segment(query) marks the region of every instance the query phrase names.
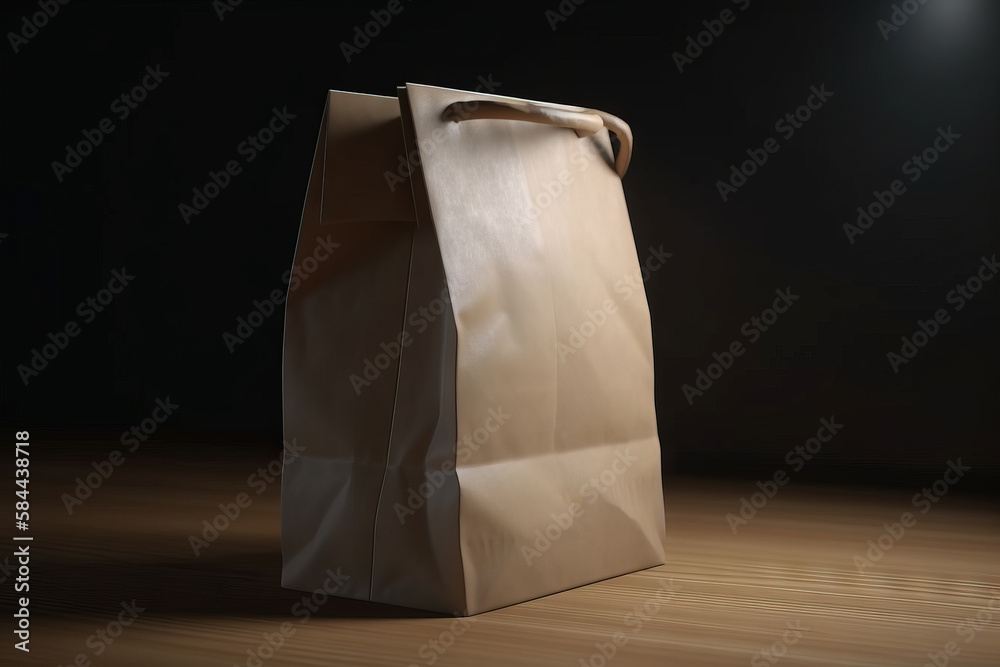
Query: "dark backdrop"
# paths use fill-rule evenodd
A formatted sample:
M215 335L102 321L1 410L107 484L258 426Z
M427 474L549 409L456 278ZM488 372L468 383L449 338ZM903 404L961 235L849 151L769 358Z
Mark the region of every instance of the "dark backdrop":
M41 10L35 2L9 2L2 13L3 216L0 240L4 303L1 323L3 426L51 432L52 437L102 437L115 447L120 433L149 415L159 397L181 405L154 437L186 437L272 449L281 438L280 376L282 319L279 311L231 354L222 337L280 282L292 256L322 106L328 88L389 95L404 81L473 90L482 76L499 83L498 94L599 108L623 117L635 131L635 157L624 183L640 257L661 246L673 256L646 283L653 320L660 433L668 466L710 472L765 470L815 433L822 417L845 426L823 450L816 471L889 479L904 468L938 469L957 456L997 479L999 280L988 282L960 311L948 293L997 253L999 10L989 0L911 0L895 15L887 2L587 2L491 3L410 2L348 62L340 48L388 2L244 2L224 13L211 3L90 3L71 1L25 42L10 33L33 34L22 19ZM276 107L296 117L189 225L177 208L238 152L239 143L266 124ZM780 287L800 298L703 393L689 401L682 390L734 341L749 342L742 325L769 306ZM897 373L886 357L941 307L950 319ZM114 130L60 182L52 166L105 117ZM852 244L844 227L896 179L907 188ZM72 320L80 332L26 385L18 369ZM718 184L771 137L779 147L738 190L721 195ZM99 292L122 266L136 278L88 323L76 305ZM959 136L915 182L902 165L934 143L940 128ZM121 120L111 101L141 82L148 67L169 73ZM826 98L793 133L776 122L808 101L813 86Z

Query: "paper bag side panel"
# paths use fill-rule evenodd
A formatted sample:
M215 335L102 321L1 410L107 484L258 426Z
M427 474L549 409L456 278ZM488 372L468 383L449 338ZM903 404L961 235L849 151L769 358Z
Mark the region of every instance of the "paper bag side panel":
M418 162L413 162L408 190L411 186L420 225L414 237L405 326L407 344L401 358L398 389L388 462L377 521L372 600L457 614L467 613L458 536L458 483L456 475L455 388L456 333L437 236L426 215L426 196ZM400 103L407 154L416 155L405 90L400 89Z
M490 429L489 438L459 465L461 549L470 614L663 563L664 556L662 491L653 394L652 347L649 316L621 182L612 166L610 142L606 130L584 140L568 129L511 120L473 120L456 123L441 119L441 111L454 102L507 98L408 84L417 138L422 141L438 136L433 153L421 153L429 200L451 293L458 337L456 389L458 434ZM496 410L493 423L484 423L482 415ZM627 277L640 275L626 295Z
M385 464L395 393L398 356L391 353L401 331L415 215L407 200L391 198L385 185L382 197L371 197L372 178L393 167L403 145L396 99L331 92L311 174L286 304L283 361L284 438L302 451L297 457L286 457L282 480L282 586L307 591L319 590L338 569L349 578L336 594L368 600L376 506Z

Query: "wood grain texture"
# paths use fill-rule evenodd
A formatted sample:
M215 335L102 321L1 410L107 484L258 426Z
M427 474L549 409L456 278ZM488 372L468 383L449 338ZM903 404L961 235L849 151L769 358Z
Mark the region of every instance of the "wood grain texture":
M279 483L272 483L258 496L247 477L268 460L255 456L206 461L205 454L170 452L161 445L136 452L70 516L61 499L107 450L63 448L56 465L33 461L32 651L29 657L4 645L3 665L70 665L81 652L94 665L140 665L152 667L258 665L248 657L287 621L294 632L262 665L540 665L603 665L599 645L618 644L609 665L923 665L951 641L960 652L947 662L958 667L1000 665L1000 516L993 502L948 494L923 515L912 507L912 491L866 491L827 487L810 488L791 482L734 535L724 517L755 489L752 483L666 479L668 564L474 617L465 623L423 612L330 597L307 622L291 612L304 593L280 589ZM196 557L188 539L242 491L253 500L232 525ZM853 559L907 510L918 520L879 561L860 574ZM146 611L99 655L88 637L115 619L122 603L134 601ZM14 598L9 580L0 593L8 610Z

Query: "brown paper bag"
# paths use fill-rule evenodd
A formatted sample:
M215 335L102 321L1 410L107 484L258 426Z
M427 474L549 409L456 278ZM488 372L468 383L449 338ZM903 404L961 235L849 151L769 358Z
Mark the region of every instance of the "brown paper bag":
M330 91L312 166L286 307L283 371L284 436L303 453L285 461L282 484L282 586L304 591L333 590L340 596L464 615L474 614L664 563L664 526L659 447L655 420L650 319L621 180L631 157L631 131L621 120L599 111L408 83L395 98ZM617 134L621 146L615 159L608 130Z

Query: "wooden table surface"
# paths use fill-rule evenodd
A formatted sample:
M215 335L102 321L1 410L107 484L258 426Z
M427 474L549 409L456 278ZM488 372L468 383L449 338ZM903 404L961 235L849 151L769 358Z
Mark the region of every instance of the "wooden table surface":
M57 464L32 463L31 655L14 650L9 628L0 664L172 667L287 665L567 665L680 665L921 665L1000 666L1000 512L993 501L947 494L916 521L877 562L859 572L854 559L905 511L913 511L911 490L872 491L788 484L734 535L724 516L755 490L753 483L674 479L665 480L668 564L478 616L464 623L418 611L332 598L305 622L290 612L303 593L280 589L279 483L270 484L217 539L195 556L188 538L240 492L248 490L247 477L268 459L204 447L201 454L168 455L162 445L133 454L69 516L62 497L100 456L101 448L67 448ZM134 599L138 615L118 636L115 620ZM5 610L12 607L11 574L0 588ZM280 638L284 622L295 632Z

